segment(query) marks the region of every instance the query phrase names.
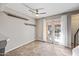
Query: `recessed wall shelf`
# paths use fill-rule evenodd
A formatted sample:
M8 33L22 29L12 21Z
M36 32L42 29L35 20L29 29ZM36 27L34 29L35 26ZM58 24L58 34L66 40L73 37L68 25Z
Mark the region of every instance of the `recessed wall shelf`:
M3 12L9 16L21 19L25 20L29 20L23 17L12 14L4 11Z
M35 26L37 25L25 23L23 24L31 26Z

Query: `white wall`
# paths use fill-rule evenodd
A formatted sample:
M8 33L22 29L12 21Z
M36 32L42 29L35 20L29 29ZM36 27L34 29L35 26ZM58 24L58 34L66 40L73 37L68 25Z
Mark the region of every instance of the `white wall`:
M47 39L46 34L47 36L46 27L46 19L42 19L43 21L43 41L47 41Z
M37 26L37 29L36 27L37 31L36 33L38 34L36 34L37 40L46 41L47 41L46 36L46 19L37 19L37 24L36 22Z
M63 15L62 17L61 15L61 38L60 43L65 46L67 46L67 15Z
M36 28L37 26L36 30L37 32L36 31L37 35L36 33L37 40L43 40L43 19L37 19Z
M62 24L61 22L62 28L61 27L62 30L62 44L67 47L71 48L71 19L70 15L62 15L61 18L62 22L61 20Z
M1 12L0 13L0 33L1 33L10 39L10 41L9 39L6 47L6 52L7 52L20 46L24 44L26 44L30 42L35 40L35 27L31 26L24 25L24 23L26 23L35 24L35 20L30 18L29 19L28 21L23 20L21 19L15 18L8 16L5 14Z

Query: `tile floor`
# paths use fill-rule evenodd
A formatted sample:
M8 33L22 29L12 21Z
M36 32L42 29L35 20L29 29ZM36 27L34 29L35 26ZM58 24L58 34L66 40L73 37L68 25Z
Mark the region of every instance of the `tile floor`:
M34 41L34 42L28 44L18 48L7 53L6 56L71 56L71 49L63 46L52 44L38 41Z

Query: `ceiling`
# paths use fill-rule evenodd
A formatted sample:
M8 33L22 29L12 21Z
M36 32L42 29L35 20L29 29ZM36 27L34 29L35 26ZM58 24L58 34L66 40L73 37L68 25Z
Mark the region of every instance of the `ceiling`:
M79 9L79 3L24 3L30 7L35 9L40 8L45 8L39 11L40 12L47 12L47 13L43 15L39 15L39 18L45 17L57 14L61 13L75 10ZM29 11L28 12L29 8L25 7L22 3L5 3L7 4L3 3L5 4L0 4L1 5L6 6L4 7L8 7L15 10L19 12L27 15L33 18L36 18L35 14L34 14Z

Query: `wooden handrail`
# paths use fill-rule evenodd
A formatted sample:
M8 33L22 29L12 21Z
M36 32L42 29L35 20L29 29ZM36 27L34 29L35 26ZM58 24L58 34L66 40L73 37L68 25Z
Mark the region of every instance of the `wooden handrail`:
M77 40L76 36L78 35L79 29L78 27L78 29L74 36L74 47L76 47L76 38Z

